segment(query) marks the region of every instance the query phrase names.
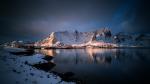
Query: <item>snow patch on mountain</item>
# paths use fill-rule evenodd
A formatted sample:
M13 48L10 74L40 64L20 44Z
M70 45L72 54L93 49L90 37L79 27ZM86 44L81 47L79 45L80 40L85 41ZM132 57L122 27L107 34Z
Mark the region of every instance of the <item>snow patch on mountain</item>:
M117 33L116 35L112 35L111 31L110 30L106 28L103 28L98 30L90 32L80 32L76 30L73 32L68 31L52 32L47 38L37 42L33 45L36 47L46 47L63 48L74 48L91 47L122 47L140 46L139 47L145 46L149 46L150 40L150 36L142 35L132 35L121 32L122 33Z

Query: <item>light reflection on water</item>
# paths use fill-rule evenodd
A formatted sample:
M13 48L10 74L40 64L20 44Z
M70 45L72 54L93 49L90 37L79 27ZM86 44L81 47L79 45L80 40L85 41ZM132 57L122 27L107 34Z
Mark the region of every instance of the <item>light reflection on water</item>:
M86 82L85 83L93 84L106 83L127 83L131 82L136 83L147 81L150 79L150 59L149 52L150 54L150 49L57 49L55 50L37 50L38 53L41 53L47 56L50 56L55 57L50 61L56 64L56 66L51 70L53 71L60 72L58 73L72 72L76 75L74 76Z
M90 64L105 63L110 63L112 59L115 59L117 55L116 50L117 49L106 50L108 49L59 49L55 50L37 50L37 52L41 53L47 56L51 56L55 58L52 60L55 62L53 63L69 64L82 64L82 63L86 64Z

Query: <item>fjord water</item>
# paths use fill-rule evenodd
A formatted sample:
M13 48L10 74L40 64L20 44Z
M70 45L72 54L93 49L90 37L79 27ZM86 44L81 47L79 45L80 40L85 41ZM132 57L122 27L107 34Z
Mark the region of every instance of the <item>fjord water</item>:
M0 48L0 67L1 65L0 74L1 74L0 78L0 82L3 84L15 84L19 82L21 84L33 84L33 81L37 83L38 84L68 84L72 83L87 84L126 84L130 83L134 84L149 84L150 82L150 53L150 49L142 48L136 48L128 49L130 48L120 49L90 49L92 48L84 49L46 49L36 50L31 55L31 51L25 52L21 49L17 50L15 48L15 50L11 48L11 52L10 53L10 49L6 49ZM12 50L16 52L12 54Z
M149 82L150 84L150 49L141 49L137 48L139 49L69 49L43 50L37 50L38 53L41 53L47 56L51 56L52 58L53 59L49 60L51 62L55 64L57 64L50 70L53 72L61 73L65 73L69 72L73 73L73 76L71 77L81 80L83 83L88 84L101 84L106 83L104 84L111 83L127 83L142 83Z

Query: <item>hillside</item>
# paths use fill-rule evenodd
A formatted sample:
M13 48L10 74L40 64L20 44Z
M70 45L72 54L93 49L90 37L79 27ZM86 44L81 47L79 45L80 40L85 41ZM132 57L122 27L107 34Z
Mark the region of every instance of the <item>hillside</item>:
M89 32L80 32L76 30L74 31L66 31L52 32L50 35L43 39L39 41L35 42L28 42L18 41L14 41L7 43L4 44L4 46L20 47L27 48L85 48L89 47L108 48L132 47L150 47L150 35L148 34L131 34L123 32L115 33L117 34L112 34L111 30L110 30L106 28L101 28L101 29Z

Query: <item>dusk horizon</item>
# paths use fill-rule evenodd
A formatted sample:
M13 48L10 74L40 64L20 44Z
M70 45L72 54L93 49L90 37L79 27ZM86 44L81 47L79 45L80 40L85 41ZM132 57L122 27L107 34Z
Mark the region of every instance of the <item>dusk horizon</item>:
M77 30L82 32L87 31L91 31L102 28L106 27L110 29L113 33L121 32L138 33L150 33L149 15L150 11L147 9L149 9L149 5L147 0L116 0L118 1L110 0L48 0L50 1L44 0L31 0L33 1L27 0L17 0L11 1L7 0L9 1L2 1L0 4L1 13L0 16L0 23L1 21L0 28L1 26L0 37L1 38L0 42L3 42L15 40L19 39L24 40L28 40L33 39L37 40L46 36L52 32L68 30Z
M3 84L150 84L150 9L149 0L1 0L0 3L0 71L0 83Z

